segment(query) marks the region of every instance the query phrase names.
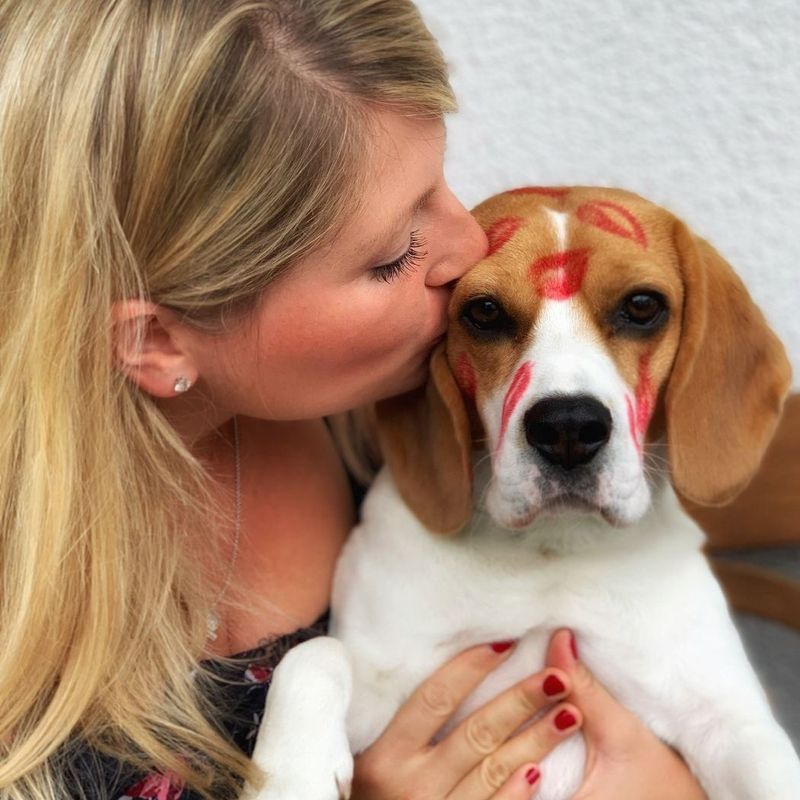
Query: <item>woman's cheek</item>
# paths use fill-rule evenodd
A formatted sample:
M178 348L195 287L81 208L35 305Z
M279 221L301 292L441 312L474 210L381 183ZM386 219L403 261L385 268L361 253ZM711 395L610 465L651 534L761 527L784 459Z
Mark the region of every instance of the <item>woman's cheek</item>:
M426 316L424 302L403 285L394 286L389 284L381 296L373 298L370 308L364 310L361 320L365 322L367 320L376 337L388 341L398 342L421 338L430 327L430 323ZM400 276L396 282L409 282L409 276Z

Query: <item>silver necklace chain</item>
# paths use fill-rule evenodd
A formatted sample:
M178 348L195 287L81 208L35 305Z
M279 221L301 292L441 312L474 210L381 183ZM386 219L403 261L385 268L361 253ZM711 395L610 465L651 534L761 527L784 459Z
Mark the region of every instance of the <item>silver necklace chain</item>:
M217 638L220 620L216 610L231 582L239 551L241 527L241 495L240 454L239 435L237 417L233 416L234 434L235 470L235 532L233 550L226 580L222 588L213 604L208 616L208 626L207 639L214 642Z

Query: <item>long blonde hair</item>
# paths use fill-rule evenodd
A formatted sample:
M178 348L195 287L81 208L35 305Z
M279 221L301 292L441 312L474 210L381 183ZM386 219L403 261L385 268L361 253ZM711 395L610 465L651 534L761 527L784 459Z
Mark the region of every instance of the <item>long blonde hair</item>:
M232 521L213 504L207 473L146 394L125 378L112 362L112 305L116 299L144 298L176 310L186 323L213 333L253 311L260 293L277 275L332 236L358 197L369 108L377 104L416 114L440 115L455 108L442 56L411 2L399 0L0 0L0 418L5 432L0 438L0 794L11 800L54 800L65 795L58 768L76 741L142 769L170 770L207 798L233 795L244 778L258 785L261 773L206 719L210 710L196 684L196 669L205 641L211 577L192 551L192 531L224 530Z

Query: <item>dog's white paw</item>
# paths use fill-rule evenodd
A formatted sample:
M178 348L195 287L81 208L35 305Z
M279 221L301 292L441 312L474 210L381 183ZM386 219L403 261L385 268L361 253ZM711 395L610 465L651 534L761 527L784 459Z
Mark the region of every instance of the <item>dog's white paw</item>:
M323 754L310 747L299 759L296 755L292 759L294 763L290 767L285 760L276 769L267 764L259 764L266 774L266 784L258 794L248 787L241 800L349 800L352 785L353 759L348 751L342 751L337 757L329 753L326 761Z
M267 775L265 786L258 793L248 786L240 800L348 800L352 781L353 761L347 737L345 721L352 690L352 679L349 658L341 642L328 637L318 637L296 647L283 658L274 672L261 725L253 754L253 760Z
M258 794L249 787L240 800L349 800L351 790L353 770L353 759L344 736L339 743L321 740L330 738L321 733L321 738L300 743L299 747L271 747L268 753L254 754L254 760L267 775L265 786Z

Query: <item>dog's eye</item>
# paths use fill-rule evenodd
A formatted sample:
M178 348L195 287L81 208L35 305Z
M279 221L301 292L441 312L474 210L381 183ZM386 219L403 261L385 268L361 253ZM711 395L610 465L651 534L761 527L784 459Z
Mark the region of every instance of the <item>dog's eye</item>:
M656 292L637 291L627 296L623 301L617 312L616 327L632 329L641 331L652 330L660 326L666 320L667 308L664 297Z
M627 298L624 305L624 310L631 321L641 324L645 324L649 323L656 317L663 307L659 297L652 294L635 294Z
M462 309L461 319L469 325L472 330L484 333L498 333L511 327L511 320L498 302L488 297L483 297L470 300Z
M493 301L485 298L474 301L467 307L467 313L471 321L477 325L483 327L491 327L496 324L500 317L501 311L499 306Z

